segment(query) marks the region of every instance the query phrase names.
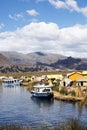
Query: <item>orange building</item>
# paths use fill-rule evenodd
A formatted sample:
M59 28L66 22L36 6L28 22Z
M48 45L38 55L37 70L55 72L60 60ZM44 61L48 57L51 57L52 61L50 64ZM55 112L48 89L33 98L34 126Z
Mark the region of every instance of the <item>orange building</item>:
M80 78L81 78L85 77L79 72L74 72L70 74L69 73L68 77L70 80L75 81Z

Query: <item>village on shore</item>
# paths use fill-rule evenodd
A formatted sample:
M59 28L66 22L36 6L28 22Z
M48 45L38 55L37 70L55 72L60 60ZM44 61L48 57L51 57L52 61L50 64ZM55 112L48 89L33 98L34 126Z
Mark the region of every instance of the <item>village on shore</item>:
M34 75L34 72L32 75L28 75L27 73L27 76L23 74L18 77L22 80L21 85L23 86L27 86L29 91L30 90L31 90L35 84L39 83L49 85L52 87L54 94L54 98L59 100L68 101L80 101L85 102L86 106L87 104L87 71L79 71L81 72L77 71L69 72L68 71L65 73L61 72L51 73L44 73L46 74L42 73L41 75ZM1 74L0 79L1 84L3 81L7 76L7 75L2 75ZM15 76L12 75L15 79L16 75ZM9 76L9 73L8 75Z

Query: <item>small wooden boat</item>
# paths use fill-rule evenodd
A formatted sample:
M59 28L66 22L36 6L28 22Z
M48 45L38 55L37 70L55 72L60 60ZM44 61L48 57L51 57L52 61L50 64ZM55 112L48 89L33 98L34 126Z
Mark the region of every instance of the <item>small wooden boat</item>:
M31 92L32 96L39 98L53 98L54 95L52 90L50 86L42 84L43 85L40 84L35 86L34 86L32 91Z

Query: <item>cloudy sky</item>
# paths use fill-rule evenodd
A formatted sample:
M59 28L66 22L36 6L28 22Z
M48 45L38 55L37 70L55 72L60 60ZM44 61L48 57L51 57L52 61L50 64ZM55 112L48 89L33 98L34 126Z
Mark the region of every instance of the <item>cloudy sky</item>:
M84 57L87 58L87 0L0 0L0 51L15 51L24 53L37 52L39 51L49 53L56 53L68 56L80 57Z

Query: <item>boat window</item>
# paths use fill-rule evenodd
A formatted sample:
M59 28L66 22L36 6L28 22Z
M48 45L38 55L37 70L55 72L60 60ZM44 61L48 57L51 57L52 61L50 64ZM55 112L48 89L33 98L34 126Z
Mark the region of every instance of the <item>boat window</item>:
M47 88L46 88L42 91L45 92L49 92L51 90Z
M51 89L46 89L47 92L51 91L49 90Z
M46 89L44 89L43 92L46 92Z
M39 93L39 88L37 90Z

